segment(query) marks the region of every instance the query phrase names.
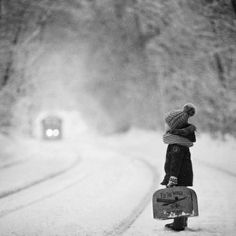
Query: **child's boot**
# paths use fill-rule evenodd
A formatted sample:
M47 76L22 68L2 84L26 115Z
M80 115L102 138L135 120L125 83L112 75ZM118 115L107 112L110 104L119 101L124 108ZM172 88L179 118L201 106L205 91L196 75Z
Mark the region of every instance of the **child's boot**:
M174 221L172 229L176 231L181 231L185 229L186 220L184 219L187 217L178 217L174 219Z

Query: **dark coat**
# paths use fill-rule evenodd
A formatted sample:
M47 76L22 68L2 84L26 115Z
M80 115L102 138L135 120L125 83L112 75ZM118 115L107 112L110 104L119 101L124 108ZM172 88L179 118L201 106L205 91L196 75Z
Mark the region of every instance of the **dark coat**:
M174 176L178 178L178 185L176 186L192 186L193 184L193 172L192 168L191 155L188 147L177 144L169 144L167 149L165 165L164 167L165 171L165 175L164 179L161 184L163 185L167 185L169 180L170 176Z

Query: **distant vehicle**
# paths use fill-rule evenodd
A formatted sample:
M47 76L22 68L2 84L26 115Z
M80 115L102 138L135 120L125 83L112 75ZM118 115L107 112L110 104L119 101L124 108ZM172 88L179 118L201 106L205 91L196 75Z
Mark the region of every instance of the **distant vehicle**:
M62 119L56 116L48 116L41 121L42 125L42 133L43 139L48 140L58 140L62 139Z

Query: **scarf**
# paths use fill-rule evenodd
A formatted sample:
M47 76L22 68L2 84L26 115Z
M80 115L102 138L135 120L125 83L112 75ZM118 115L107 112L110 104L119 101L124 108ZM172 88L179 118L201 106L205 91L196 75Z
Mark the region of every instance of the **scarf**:
M189 140L187 138L172 134L171 134L167 132L163 136L163 142L166 144L178 144L184 146L189 147L193 146L193 142L192 142Z

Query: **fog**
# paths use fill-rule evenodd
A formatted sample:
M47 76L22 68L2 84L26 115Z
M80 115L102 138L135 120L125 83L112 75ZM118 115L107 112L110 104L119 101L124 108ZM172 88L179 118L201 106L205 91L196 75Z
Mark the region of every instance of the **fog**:
M23 132L30 132L30 123L41 109L58 109L65 110L74 109L81 113L92 128L102 133L122 132L130 127L136 127L155 130L162 130L163 114L171 109L179 108L187 102L195 103L198 108L198 115L196 121L198 127L217 136L223 136L228 133L234 134L235 120L233 115L235 111L235 14L230 1L225 4L219 1L197 3L193 1L182 0L174 4L170 1L162 1L154 2L150 0L137 2L121 1L80 1L60 2L42 0L35 3L28 1L2 1L1 34L1 79L2 83L0 111L2 115L0 128L6 132L11 132L19 128ZM23 121L19 122L18 116L22 117Z

